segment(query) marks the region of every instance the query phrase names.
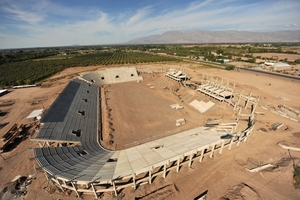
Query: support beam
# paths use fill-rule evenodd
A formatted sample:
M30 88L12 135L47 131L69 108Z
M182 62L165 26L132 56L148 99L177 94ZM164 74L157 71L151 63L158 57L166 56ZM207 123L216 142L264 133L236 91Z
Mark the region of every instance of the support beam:
M149 171L149 184L152 184L152 174L151 173L152 169L150 170Z
M164 164L163 171L164 169L163 174L163 178L166 178L166 165L168 164Z
M233 141L233 137L232 137L229 145L228 150L231 150L231 148Z
M201 163L203 161L204 153L205 149L203 149L200 156L199 162Z
M135 191L136 189L136 176L134 172L132 176L133 180L133 185Z
M241 141L240 137L242 136L239 136L238 139L236 146L240 146L239 145Z
M190 156L189 162L188 166L191 168L192 161L194 156L194 154L193 152Z
M220 148L219 154L223 154L222 153L225 143L225 141L223 141Z
M95 188L92 182L91 185L92 188L96 199L98 198Z
M236 110L236 106L239 106L241 98L242 93L241 95L240 93L238 101L235 106L234 109L235 110Z
M243 142L247 142L246 141L250 133L250 130L246 132L248 133L245 134L245 139L244 137Z
M213 145L210 155L210 158L214 157L213 156L214 150L216 145Z
M73 182L71 180L72 187L73 185L74 190L76 193L77 197L81 197L80 196Z
M252 90L249 95L246 99L246 102L245 109L247 109L252 93Z
M177 172L179 172L180 162L180 158L178 158L177 163L176 173Z
M116 196L117 196L117 192L116 188L115 181L112 181L113 188L115 195Z
M59 179L57 179L56 175L55 177L56 181L58 182L59 186L62 191L63 193L64 191L64 189L61 185L61 181L60 183Z
M38 143L41 149L42 147L43 149L43 146L39 140Z

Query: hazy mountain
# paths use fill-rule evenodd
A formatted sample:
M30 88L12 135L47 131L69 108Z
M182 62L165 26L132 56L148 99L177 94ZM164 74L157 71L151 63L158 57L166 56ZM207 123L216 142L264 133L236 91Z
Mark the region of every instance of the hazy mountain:
M144 44L167 43L236 43L269 42L300 42L300 30L293 31L289 30L284 31L262 32L238 31L231 30L227 31L212 31L196 30L194 31L169 31L164 33L160 35L151 35L146 37L134 39L127 42L129 44Z

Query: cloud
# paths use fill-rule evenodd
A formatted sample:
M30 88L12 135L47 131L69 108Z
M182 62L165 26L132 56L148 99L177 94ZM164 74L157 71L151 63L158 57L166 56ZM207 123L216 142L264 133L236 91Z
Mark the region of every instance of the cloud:
M45 0L38 0L40 1L35 0L21 1L17 0L13 1L9 1L3 0L5 1L0 2L0 14L2 14L1 12L5 13L6 18L22 22L26 22L26 23L34 25L44 20L45 16L45 9L47 9L49 2Z
M148 7L145 7L141 9L138 10L136 14L132 16L127 20L126 25L131 25L142 20L143 20L143 19L147 14L151 12L151 6L146 6Z
M6 7L6 8L3 9L8 13L8 17L13 18L11 19L17 20L24 21L30 24L35 24L43 20L43 16L36 13L26 11L22 10L15 6L11 6L11 8Z
M6 30L5 35L11 35L7 41L0 40L1 47L4 42L9 46L25 45L30 44L33 46L53 46L79 44L106 44L122 42L139 37L155 34L161 34L166 31L171 30L193 30L197 29L208 30L247 30L258 31L283 29L286 24L295 29L299 29L298 24L300 5L297 1L290 0L284 1L262 1L241 3L241 1L233 0L219 1L215 0L193 1L183 6L172 7L172 5L163 8L155 7L155 3L141 7L135 7L134 11L125 8L114 12L114 13L102 10L98 7L90 7L82 5L74 7L70 6L68 7L45 0L40 1L34 0L29 1L33 1L28 5L22 1L17 4L12 4L13 1L6 1L0 5L0 18L2 17L1 12L5 12L4 17L27 23L14 23L10 21L1 24L1 30ZM12 38L14 35L18 38L15 42ZM24 42L19 44L22 35ZM2 38L7 37L2 34Z

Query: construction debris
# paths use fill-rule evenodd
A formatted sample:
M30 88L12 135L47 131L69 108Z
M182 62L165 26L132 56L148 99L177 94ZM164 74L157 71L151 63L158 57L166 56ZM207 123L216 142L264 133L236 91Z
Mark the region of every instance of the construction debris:
M18 126L18 124L14 124L4 135L1 139L1 140L5 142L3 146L0 149L0 153L5 152L7 152L15 148L19 143L25 139L26 139L28 134L32 135L36 130L39 126L39 123L35 122L32 123L28 125L26 124L22 124Z
M35 178L34 178L30 175L27 177L18 175L10 182L6 184L2 191L0 189L0 199L16 199L27 194L27 188L32 182Z
M178 126L182 125L186 123L186 120L183 118L179 119L177 119L176 122L176 126Z
M184 107L178 104L172 104L170 105L173 109L178 110L184 109L182 108Z
M271 125L272 129L276 131L277 130L281 128L284 124L285 123L275 123Z

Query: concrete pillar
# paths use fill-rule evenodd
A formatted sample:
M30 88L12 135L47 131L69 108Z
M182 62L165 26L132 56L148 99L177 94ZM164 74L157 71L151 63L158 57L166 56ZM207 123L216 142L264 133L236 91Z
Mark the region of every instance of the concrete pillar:
M246 142L247 139L249 135L250 131L247 131L247 132L243 141Z
M233 137L232 137L229 145L228 150L230 150L233 142Z
M177 172L179 172L180 162L180 158L178 158L177 163L176 173Z
M253 108L251 114L253 115L256 109L259 99L260 98L256 99L255 104L254 102Z
M49 184L49 176L48 178L49 174L47 172L45 174L46 178L48 181Z
M251 97L252 93L252 90L247 98L246 102L245 109L247 109L249 101Z
M59 179L57 179L56 175L55 178L59 184L60 188L62 191L63 193L64 191L64 189L61 185L61 181L60 183Z
M213 145L210 155L210 158L214 157L213 156L214 150L216 145Z
M149 184L152 184L152 174L151 173L152 169L150 170L149 171Z
M92 182L91 185L92 188L96 199L98 198L95 188Z
M117 196L117 192L115 182L116 181L112 181L113 188L114 190L115 196Z
M132 176L133 180L133 185L135 191L136 189L136 176L134 172Z
M73 185L74 190L76 193L77 197L81 197L80 196L73 182L71 180L72 187Z
M39 140L38 143L41 149L42 147L43 149L43 146Z
M201 163L203 161L204 153L205 149L203 149L200 156L199 162Z
M238 106L240 102L241 97L242 93L241 95L240 93L238 101L235 106L234 109L235 110L236 110L236 106Z
M193 152L190 156L189 162L188 166L191 168L192 161L193 159L194 154Z
M163 178L166 178L166 165L168 164L164 164L164 166L163 171L164 169L163 174Z
M242 108L243 107L240 107L238 112L238 116L240 116Z
M241 135L240 137L239 135L237 145L235 146L239 146L241 139L240 140Z
M229 107L231 105L232 101L233 97L234 99L233 95L233 91L232 90L231 96L229 100Z
M219 154L223 154L222 153L225 143L225 141L223 141L220 148Z

